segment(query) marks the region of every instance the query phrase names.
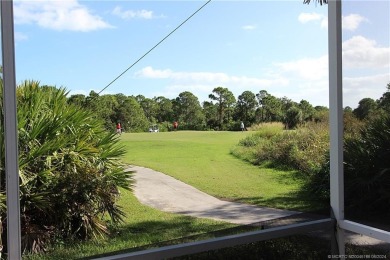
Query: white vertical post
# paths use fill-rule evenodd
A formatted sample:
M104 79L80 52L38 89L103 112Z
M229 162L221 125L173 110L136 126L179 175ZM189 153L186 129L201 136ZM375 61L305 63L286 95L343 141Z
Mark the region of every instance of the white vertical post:
M17 134L16 88L15 69L14 39L13 16L13 0L1 0L1 19L2 51L3 73L3 84L4 88L3 93L4 121L4 122L5 155L6 188L7 202L7 242L8 260L21 259L21 241L19 187L18 147Z
M331 207L335 218L337 222L344 220L344 183L343 160L343 115L342 92L342 19L341 0L329 0L328 5L328 43L329 65L329 95L330 117L330 191ZM345 255L344 230L342 230L337 223L337 232L336 237L340 256L341 255Z

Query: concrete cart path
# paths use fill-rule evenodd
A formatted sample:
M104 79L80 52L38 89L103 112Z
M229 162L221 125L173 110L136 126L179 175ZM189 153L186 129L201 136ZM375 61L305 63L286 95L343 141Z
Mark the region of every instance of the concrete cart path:
M203 218L207 218L224 221L237 224L249 224L288 216L299 213L299 212L260 207L239 203L223 201L209 195L193 187L162 173L146 168L137 166L133 166L128 169L136 172L133 176L135 181L134 188L134 194L141 203L166 212L170 212Z
M260 207L239 203L223 201L209 195L193 187L162 173L147 168L136 166L132 166L128 169L136 172L133 176L135 182L133 190L136 197L141 203L163 211L203 218L208 218L243 225L289 216L300 213L299 212ZM357 234L350 232L346 232L346 241L356 245L371 245L378 246L383 249L390 250L390 244L373 238Z

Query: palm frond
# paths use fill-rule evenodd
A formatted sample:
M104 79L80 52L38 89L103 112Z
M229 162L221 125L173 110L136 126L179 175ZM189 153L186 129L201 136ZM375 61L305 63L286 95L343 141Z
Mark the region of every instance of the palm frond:
M315 0L315 2L321 4L319 5L326 4L328 3L328 0ZM303 3L306 4L310 4L311 0L304 0Z
M26 250L35 251L43 250L47 242L54 236L69 237L86 239L97 236L104 236L108 233L107 222L100 217L107 215L114 224L120 222L123 218L124 214L116 204L119 195L118 187L131 189L131 172L125 172L122 164L119 159L124 153L123 147L118 144L119 139L113 134L105 131L102 123L94 118L92 112L67 104L66 89L47 86L40 86L38 81L23 81L17 89L19 140L19 156L21 208L21 215L23 235L23 246ZM0 163L0 208L2 216L5 208L4 197L4 168ZM4 157L4 136L0 134L0 155ZM0 104L0 120L4 117ZM0 124L0 132L4 131L2 124ZM2 84L0 79L0 93Z

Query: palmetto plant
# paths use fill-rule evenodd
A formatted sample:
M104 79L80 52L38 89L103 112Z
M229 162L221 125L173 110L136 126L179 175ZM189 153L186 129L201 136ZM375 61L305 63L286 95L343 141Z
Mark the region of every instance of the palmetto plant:
M43 250L45 243L54 237L86 239L95 236L102 236L108 233L107 225L109 220L114 224L122 221L123 213L116 204L116 200L119 194L118 187L129 189L131 173L126 171L118 158L125 152L118 144L118 140L114 133L106 133L101 122L95 120L92 113L66 103L66 90L52 87L41 87L37 81L24 81L17 89L19 152L19 165L21 208L22 242L24 249L35 251ZM1 199L4 194L4 167L1 163ZM4 142L2 134L0 140L2 158L4 155ZM6 229L4 212L2 209L3 229ZM3 108L0 115L3 117ZM0 201L0 205L5 204Z

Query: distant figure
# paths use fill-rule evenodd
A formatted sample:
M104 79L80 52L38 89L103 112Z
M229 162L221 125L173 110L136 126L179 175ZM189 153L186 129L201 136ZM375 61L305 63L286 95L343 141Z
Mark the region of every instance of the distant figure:
M176 131L178 127L178 123L176 120L173 124L174 131Z
M116 132L117 134L121 134L121 124L118 122L116 126Z
M245 126L242 120L240 124L241 131L244 131L245 130Z

